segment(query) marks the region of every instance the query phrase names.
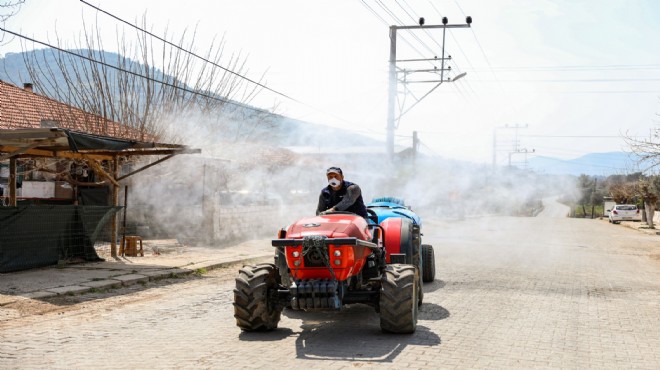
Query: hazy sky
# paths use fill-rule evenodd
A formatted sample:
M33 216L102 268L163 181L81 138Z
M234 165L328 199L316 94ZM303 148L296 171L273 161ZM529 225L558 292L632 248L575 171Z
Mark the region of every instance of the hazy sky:
M450 64L455 73L467 72L465 79L443 84L400 119L396 142L401 148L411 144L412 131L418 131L425 152L490 164L493 151L493 134L498 126L528 125L518 131L518 150L535 150L536 155L571 158L587 153L626 150L621 134L648 136L660 119L660 1L650 0L462 0L458 1L400 0L200 1L89 0L93 4L131 22L145 13L156 34L169 27L169 33L178 34L186 28L198 27L197 52L202 52L214 36L226 37L228 52L241 52L248 57L249 77L257 80L265 71L267 86L300 101L296 102L264 90L255 103L265 108L277 104L279 114L385 138L389 45L389 25L413 25L423 16L427 25L440 24L443 15L452 23L464 23L465 15L473 16L472 28L447 31L445 49L453 59ZM18 15L6 23L4 27L44 41L57 35L65 41L80 33L83 17L88 25L98 21L110 41L121 24L76 0L28 0ZM441 55L442 30L400 31L398 41L398 59L420 59ZM436 84L420 83L399 86L399 101L407 108ZM498 162L503 164L514 149L514 129L497 129ZM400 63L400 68L421 69L433 68L431 63ZM21 46L16 41L2 46L1 53L21 51ZM437 79L430 73L417 73L409 79ZM514 160L522 160L522 154L513 154ZM106 42L109 49L116 43Z

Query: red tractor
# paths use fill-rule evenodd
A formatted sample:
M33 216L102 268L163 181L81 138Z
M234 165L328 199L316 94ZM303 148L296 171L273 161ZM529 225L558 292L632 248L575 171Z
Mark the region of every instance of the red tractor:
M419 243L414 242L410 222L403 222L397 218L388 218L377 224L378 217L370 210L369 220L351 213L339 212L300 219L285 230L280 230L278 238L271 241L276 250L274 264L247 265L240 269L234 292L234 315L240 328L245 331L267 331L277 328L283 308L306 311L325 310L340 310L344 305L358 303L370 305L380 314L380 327L384 332L399 333L414 333L417 323L418 307L422 302L421 281L419 261Z

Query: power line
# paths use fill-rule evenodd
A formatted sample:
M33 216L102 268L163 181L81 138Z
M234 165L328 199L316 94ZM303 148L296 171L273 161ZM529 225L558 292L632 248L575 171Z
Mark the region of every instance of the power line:
M398 0L394 0L404 12L410 17L412 21L416 22L418 20L400 4ZM422 29L429 38L441 49L442 47L431 35L428 29L427 29L422 28L424 29ZM414 12L414 10L409 4L404 1L403 3L408 6L409 10Z
M592 162L583 162L579 161L579 158L570 160L559 159L557 158L549 157L534 155L530 155L531 158L540 158L551 161L560 162L566 165L575 166L580 166L595 167L611 169L623 169L630 166L628 164L624 164L623 167L618 166L618 167L609 166L601 164L597 164Z
M172 84L161 80L157 80L150 77L146 76L111 65L101 61L68 51L44 42L33 39L15 32L0 28L0 30L19 37L54 49L89 61L95 63L142 78L179 90L237 106L250 109L257 112L273 114L273 112L239 103L228 99L206 94L178 86ZM356 124L334 114L322 110L281 93L241 75L229 70L198 55L190 51L184 49L161 38L149 32L127 22L82 0L80 1L106 14L147 34L171 45L179 49L240 77L246 80L278 94L292 101L300 104L321 113L329 115L353 126ZM366 131L352 130L356 132L368 132ZM374 130L368 133L376 133Z
M287 95L242 75L209 60L193 52L185 49L152 33L118 17L100 8L90 4L84 0L79 0L83 3L115 19L155 38L169 45L194 56L223 70L263 88L281 96L296 102L300 102L295 99L290 97Z
M626 90L594 91L584 90L586 91L509 91L509 93L522 93L526 94L530 93L547 94L660 94L660 89L656 90Z
M508 82L553 82L560 83L583 82L589 83L592 82L649 82L660 81L660 78L639 78L641 79L633 78L627 78L622 79L519 79L501 80L497 80L497 82L505 81ZM481 80L481 82L492 82L495 80Z
M414 38L424 47L431 53L435 53L435 51L419 38L415 33L411 33L413 37ZM397 0L395 0L395 1L400 8L414 21L412 22L417 22L418 20L413 17ZM403 25L403 21L397 18L397 21L398 19L400 25ZM441 46L436 41L432 39L439 47ZM428 30L424 29L423 29L427 35L428 35Z
M618 138L622 138L622 136L606 135L519 135L522 137L530 137L551 138Z
M375 11L363 0L361 0L361 3L373 14L378 18L387 26L389 26L388 22L381 16Z
M440 156L440 155L422 141L420 139L419 143L432 153L432 154L436 156Z
M502 93L506 94L502 84L499 79L495 72L489 59L478 38L476 33L472 27L470 27L476 43L481 51L484 58L489 68L491 73L497 82L499 88ZM509 103L508 105L519 115L519 110L517 105ZM464 16L466 15L462 8L457 0L454 1L457 7Z
M257 112L273 114L271 112L227 99L193 90L147 76L128 70L79 54L55 46L6 29L0 26L0 30L23 39L42 45L79 58L122 72L153 82L179 90L214 100L244 108L248 108Z
M573 65L541 66L522 66L500 67L491 67L492 69L504 71L581 71L585 70L589 71L604 70L633 70L656 69L660 69L660 64L646 64L642 65ZM478 71L480 69L473 69L474 71Z
M461 53L464 57L470 68L474 69L474 68L471 63L469 58L460 45L454 34L450 29L449 33ZM435 5L429 0L430 4L439 16L442 17L442 15ZM472 91L476 93L476 92L472 87L468 81L464 81ZM456 65L457 71L462 72L458 66L459 65ZM477 73L477 78L479 78L478 74Z
M491 70L491 72L497 81L497 77L493 70L492 66L489 59L486 54L485 51L482 46L478 39L475 30L470 27L471 30L475 40L478 46L481 51L488 66ZM458 3L459 2L455 0L455 3L458 8L465 17L465 13Z
M404 12L409 16L412 21L417 21L413 15L405 8L401 4L398 0L394 0ZM441 50L442 46L436 39L432 37L428 29L422 29L424 32ZM462 98L466 101L468 101L465 94L461 90L459 86L463 85L456 85L453 86ZM454 62L455 69L458 73L462 72L458 65ZM408 8L412 13L414 10L407 2L403 2ZM450 31L450 34L455 40L455 36ZM471 86L467 82L467 85L471 90ZM457 44L460 50L460 45L457 41ZM435 9L435 7L431 2L431 4ZM463 53L464 57L466 55ZM444 58L444 54L442 57Z
M380 7L394 19L396 24L400 25L404 25L403 21L400 20L386 5L379 1L378 3ZM421 52L418 48L408 41L404 35L400 35L403 41L407 44L416 52L421 56L424 56L425 54ZM435 52L431 49L423 42L413 33L411 33L412 37L417 40L420 44L432 53ZM433 65L432 63L429 64Z
M362 4L373 14L382 21L388 28L391 24L363 0L361 0ZM393 13L385 4L379 3L379 6L394 19L394 23L398 25L403 25L403 22L397 17ZM401 34L402 35L397 35L402 38L400 39L404 42L411 48L419 55L424 57L425 54L421 52L418 48L409 41L405 35ZM413 34L412 34L424 47L432 53L435 52L431 49L423 42ZM433 66L432 62L428 63Z

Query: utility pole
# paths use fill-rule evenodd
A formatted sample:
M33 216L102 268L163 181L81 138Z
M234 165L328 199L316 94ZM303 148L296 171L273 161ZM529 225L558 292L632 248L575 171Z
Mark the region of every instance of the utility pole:
M534 153L536 149L532 149L530 152L527 148L523 148L521 149L517 149L514 151L508 153L508 157L509 159L508 163L508 167L511 167L511 156L514 154L520 153L524 153L525 155L525 164L526 162L526 157L527 153ZM526 163L525 166L526 168Z
M445 53L444 49L446 30L448 28L469 28L472 22L472 18L468 16L466 19L466 24L448 24L448 19L444 16L442 20L443 25L424 25L424 18L420 18L419 26L390 26L389 34L390 40L389 71L388 109L387 128L387 152L390 162L394 157L394 140L395 122L399 119L413 107L438 87L444 82L453 82L465 76L465 72L453 78L449 78L445 79L444 72L449 72L450 68L445 69L445 60L451 59L451 57L445 58ZM395 117L395 104L397 93L397 62L428 61L441 61L440 71L436 67L432 70L422 70L404 71L405 73L426 72L440 72L440 79L432 81L418 81L426 83L431 82L438 84L419 99L410 107L406 110L400 113L399 117ZM401 29L408 30L431 29L437 29L440 28L443 30L442 53L440 58L397 60L396 54L397 31Z
M393 160L394 146L394 128L395 126L394 121L395 103L397 91L396 66L396 50L397 30L397 26L390 26L390 48L389 71L388 107L387 136L387 151L388 157L391 161Z
M412 154L412 158L413 170L415 169L416 159L418 152L419 142L418 135L417 131L413 131L413 135Z
M497 133L496 135L498 129L511 129L515 130L513 146L513 150L509 152L508 159L508 166L511 167L511 155L517 153L527 153L527 149L523 150L519 149L518 132L519 129L528 127L528 124L522 125L517 124L512 126L506 124L505 126L495 127L493 131L493 136L492 161L493 171L495 171L497 163ZM534 150L531 151L534 152Z

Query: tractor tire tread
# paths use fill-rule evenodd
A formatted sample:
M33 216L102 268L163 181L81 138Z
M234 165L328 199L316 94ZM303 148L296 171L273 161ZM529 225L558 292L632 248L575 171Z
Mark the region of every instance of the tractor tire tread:
M234 290L234 316L239 327L245 331L268 331L277 328L280 319L282 308L268 301L269 289L277 289L277 270L273 264L259 264L253 265L245 266L239 270L239 275L236 279L236 287Z
M434 281L436 272L435 265L435 259L433 245L423 244L421 250L422 248L422 256L424 263L424 267L422 271L422 278L423 282L430 282Z
M414 265L393 264L387 266L384 271L382 280L379 306L380 310L380 323L381 329L385 332L394 333L409 334L414 332L417 324L418 304L417 300L418 282L418 271Z

